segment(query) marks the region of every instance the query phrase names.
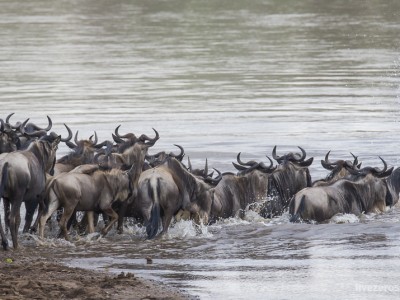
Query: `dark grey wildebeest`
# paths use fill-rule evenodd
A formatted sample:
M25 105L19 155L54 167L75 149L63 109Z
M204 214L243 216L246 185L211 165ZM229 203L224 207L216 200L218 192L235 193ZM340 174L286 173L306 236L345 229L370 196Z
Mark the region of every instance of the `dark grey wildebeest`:
M237 216L237 214L244 211L250 204L259 203L265 200L267 196L271 173L276 169L273 165L273 162L268 158L271 161L269 166L254 161L244 162L240 160L240 152L237 156L237 160L239 164L233 163L234 166L239 170L238 174L228 173L223 173L221 181L211 190L212 194L212 202L211 209L209 213L210 221L214 221L220 218L225 218Z
M0 155L0 174L6 173L7 180L0 182L2 192L1 196L4 202L10 203L11 207L9 224L14 248L18 248L18 230L20 223L20 209L22 202L25 202L27 213L26 223L31 223L35 209L43 196L45 189L46 177L46 173L50 172L54 165L56 157L56 151L62 136L48 135L34 141L29 145L28 149L16 151Z
M277 156L276 151L276 146L275 146L272 153L273 158L278 162L278 166L271 174L269 179L267 197L268 195L268 201L264 202L264 206L260 211L261 216L269 218L280 215L286 210L292 197L299 191L306 187L311 186L311 176L308 167L313 163L313 158L306 159L306 152L302 147L297 147L301 150L301 154L291 152L281 156Z
M46 205L47 209L39 220L39 237L44 238L44 227L47 220L59 207L63 207L64 211L59 223L61 231L61 235L68 240L67 223L74 211L103 212L108 215L111 219L103 229L101 234L106 235L113 225L118 219L118 215L112 208L112 204L116 201L125 201L132 195L132 183L135 170L135 166L132 166L127 172L119 169L104 170L100 170L98 165L83 165L67 173L61 174L54 179L48 188L46 198ZM89 226L91 227L92 221L89 221ZM89 229L90 233L94 229Z
M208 211L211 209L206 205L211 205L211 201L206 201L206 199L211 199L210 189L214 180L210 178L206 179L198 177L190 173L182 163L173 157L167 157L164 163L154 168L144 171L140 176L138 182L138 192L135 205L139 209L144 221L148 238L153 238L157 235L161 222L162 228L162 233L167 232L173 216L181 209L195 215L198 220L208 223Z
M307 221L313 220L319 222L327 220L339 213L349 213L357 215L362 213L377 212L384 212L387 206L393 203L392 196L384 179L391 174L393 168L387 169L387 164L381 157L384 167L381 171L377 168L366 167L359 170L350 170L351 175L327 185L306 188L298 192L291 201L289 207L292 222Z

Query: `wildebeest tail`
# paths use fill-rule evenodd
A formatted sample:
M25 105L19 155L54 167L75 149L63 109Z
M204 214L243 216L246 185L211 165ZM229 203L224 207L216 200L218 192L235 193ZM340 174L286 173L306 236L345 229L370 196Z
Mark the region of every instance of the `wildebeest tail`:
M8 178L8 162L5 162L3 166L1 177L0 186L0 200L2 196L5 188L6 182Z
M291 207L291 211L293 212L291 218L290 217L290 222L295 222L293 223L300 222L301 220L301 215L304 210L305 204L305 195L303 195L300 201L300 203L296 211L294 211L295 201L294 202L295 198L291 203L292 206L293 204L293 207Z
M146 226L146 230L148 239L152 239L157 235L159 228L161 215L160 217L160 206L159 202L160 194L160 183L157 179L156 186L153 186L150 181L147 182L148 186L148 194L149 198L153 200L153 206L152 206L150 218Z

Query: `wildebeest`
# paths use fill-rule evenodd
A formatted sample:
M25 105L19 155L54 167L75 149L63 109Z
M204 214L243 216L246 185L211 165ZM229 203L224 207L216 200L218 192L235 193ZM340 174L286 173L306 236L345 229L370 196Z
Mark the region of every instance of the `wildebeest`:
M80 165L93 163L94 156L96 151L104 145L103 143L97 144L98 140L96 131L95 133L93 142L91 139L83 140L78 140L78 130L76 133L74 139L74 143L69 140L72 138L72 133L70 129L64 124L67 128L69 133L68 138L62 140L72 151L68 154L58 159L57 160L54 169L54 175L70 171L76 167Z
M44 238L44 227L47 220L57 208L63 207L64 211L59 223L62 235L68 240L67 223L74 211L86 211L103 212L107 214L111 219L107 225L101 230L103 235L107 234L111 227L118 219L118 215L112 208L112 204L116 201L125 201L132 195L132 183L135 170L135 166L132 166L129 171L125 171L118 169L113 169L106 171L100 170L98 165L83 165L78 167L70 172L61 174L54 179L48 189L47 201L46 205L47 209L40 219L39 226L39 233L40 237Z
M9 224L14 248L18 247L17 235L20 222L20 206L24 201L27 211L27 218L26 222L32 222L33 213L42 197L45 189L46 175L53 168L56 156L56 151L62 136L46 135L39 139L32 142L26 150L20 150L0 155L0 173L7 172L7 180L0 183L1 187L3 201L11 204L11 208Z
M173 145L177 147L180 149L180 153L176 154L172 152L166 153L165 151L161 151L157 153L152 155L146 154L145 158L148 163L148 166L145 166L144 169L147 169L155 167L158 165L162 164L168 157L173 157L179 161L182 162L182 160L185 154L183 147L179 145L175 144Z
M161 220L162 226L162 233L167 232L172 218L178 211L182 209L198 216L199 220L203 218L206 224L210 208L206 206L212 204L204 199L211 199L210 188L213 186L205 181L214 181L211 178L206 180L193 175L176 159L172 157L167 157L164 163L154 168L144 171L140 176L138 182L138 193L136 201L136 207L138 207L145 223L147 235L149 239L153 238L157 235Z
M124 166L128 166L135 165L135 172L133 182L132 184L133 190L132 198L135 198L137 190L137 181L143 169L145 158L149 148L153 146L159 138L158 132L153 128L156 137L151 138L144 134L142 134L138 139L132 132L121 136L118 132L119 125L115 131L114 140L118 141L117 147L115 147L118 152L112 152L113 147L112 143L108 143L106 153L99 157L96 157L96 162L103 165L106 165L113 168L120 168ZM133 203L135 201L132 200L120 202L118 201L113 204L113 209L118 212L119 217L118 224L118 231L122 232L124 216L137 216L137 210Z
M392 205L396 205L399 201L400 189L400 168L396 168L385 180L387 182L388 188L392 196L393 201Z
M226 218L236 216L239 212L243 212L250 204L263 201L267 196L270 177L274 170L273 163L270 159L270 166L265 166L262 162L260 163L255 161L243 162L240 160L240 152L237 156L237 160L239 164L233 163L233 164L239 171L237 175L232 173L223 173L221 181L211 190L212 196L212 204L209 211L210 221L214 221L219 218Z
M392 201L392 197L388 189L386 182L381 179L390 175L394 167L387 169L387 164L381 157L384 167L381 171L377 168L368 167L358 170L350 170L351 175L345 177L336 181L329 185L305 188L297 193L291 201L289 208L292 222L297 222L301 220L308 221L314 220L320 222L329 219L338 213L350 213L358 215L362 213L377 212L384 212L387 205L391 205Z
M18 150L23 150L27 148L32 141L43 136L48 135L48 131L52 128L52 122L51 118L47 115L48 122L48 126L45 128L40 127L37 125L31 122L28 123L29 119L26 120L22 123L18 121L15 125L10 124L10 117L15 114L13 112L7 116L6 121L7 128L13 130L17 135L19 140L16 144Z
M313 158L306 159L306 152L302 147L297 147L301 150L301 154L291 152L281 156L277 156L276 151L276 146L275 146L272 153L273 158L279 163L276 169L271 175L269 179L267 197L268 201L265 201L260 213L261 216L269 218L280 215L286 210L293 195L304 188L311 186L311 176L308 167L313 163Z
M20 148L20 140L17 133L9 126L6 126L3 120L1 118L0 120L0 154L3 153L7 153L15 151Z
M332 171L325 177L327 178L317 180L312 183L312 187L313 186L327 185L334 182L339 179L351 174L349 170L356 170L361 167L361 163L358 162L358 158L353 154L351 153L354 159L353 162L346 160L339 160L332 162L329 159L330 150L325 156L325 160L321 160L321 165L327 170Z

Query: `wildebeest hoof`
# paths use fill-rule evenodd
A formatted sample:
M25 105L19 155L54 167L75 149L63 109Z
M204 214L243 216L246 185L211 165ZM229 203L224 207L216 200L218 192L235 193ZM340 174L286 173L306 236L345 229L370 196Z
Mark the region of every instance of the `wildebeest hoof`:
M3 249L7 251L9 249L8 242L9 241L3 241L2 243Z

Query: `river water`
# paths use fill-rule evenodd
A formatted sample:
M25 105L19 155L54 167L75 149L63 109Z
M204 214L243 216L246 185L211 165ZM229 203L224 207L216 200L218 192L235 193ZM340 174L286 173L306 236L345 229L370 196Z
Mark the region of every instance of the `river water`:
M399 166L400 74L400 1L276 1L172 0L166 1L114 0L53 1L47 0L17 1L1 0L0 16L0 102L2 119L14 111L13 122L29 118L39 125L46 126L46 114L54 120L53 130L65 135L64 122L79 133L79 138L87 138L96 130L100 140L109 139L116 126L122 125L120 131L151 134L154 126L162 136L150 153L175 150L174 144L181 144L195 167L201 167L207 157L210 166L225 171L234 171L231 163L241 151L242 158L262 160L278 145L278 155L303 147L315 160L310 169L314 180L327 174L319 162L330 149L332 159L351 159L350 152L357 154L364 165L382 166L378 156L382 156L391 166ZM203 228L196 228L190 223L177 223L166 237L155 241L143 241L143 229L131 225L121 237L112 232L106 239L93 235L70 245L51 237L45 242L34 242L55 247L70 265L104 269L114 272L126 271L168 283L202 299L301 299L398 299L400 292L400 210L395 207L382 215L338 216L326 224L289 224L287 214L273 220L263 220L249 212L245 220L231 219ZM59 148L59 157L69 151L64 145ZM146 256L153 257L153 264L146 265Z

